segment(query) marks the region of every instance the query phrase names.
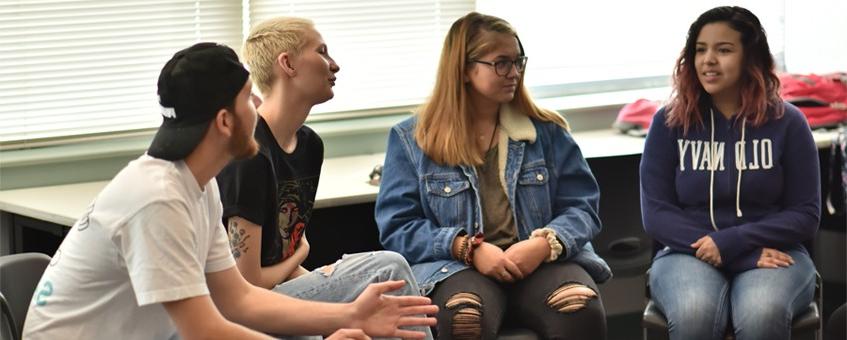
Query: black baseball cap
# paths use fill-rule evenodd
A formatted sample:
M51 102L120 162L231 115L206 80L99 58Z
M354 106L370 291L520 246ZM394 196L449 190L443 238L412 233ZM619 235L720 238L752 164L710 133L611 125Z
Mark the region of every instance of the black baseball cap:
M163 121L147 152L149 156L169 160L182 160L195 149L205 134L210 122L220 109L232 105L235 98L244 86L250 74L239 61L236 53L230 48L224 45L208 42L203 42L179 51L165 64L158 79L158 88L159 102L162 108Z

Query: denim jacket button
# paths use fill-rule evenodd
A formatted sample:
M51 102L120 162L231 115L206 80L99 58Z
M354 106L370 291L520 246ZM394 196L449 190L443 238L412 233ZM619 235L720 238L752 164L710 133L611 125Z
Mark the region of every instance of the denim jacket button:
M440 271L443 273L447 273L448 272L448 268L446 267L442 267Z
M544 179L544 178L543 174L537 174L536 179L539 181L543 181Z
M445 193L449 193L453 190L448 186L445 186L443 190Z

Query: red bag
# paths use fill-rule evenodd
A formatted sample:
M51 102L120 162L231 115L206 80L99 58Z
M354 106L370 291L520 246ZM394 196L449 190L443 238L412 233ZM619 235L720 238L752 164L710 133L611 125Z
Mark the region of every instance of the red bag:
M831 127L837 126L842 123L847 122L847 73L834 73L823 75L810 74L806 75L794 74L780 74L781 90L781 95L783 99L795 105L803 112L812 128Z
M613 127L624 133L637 136L645 136L654 115L659 109L661 102L644 99L639 99L634 102L625 105L619 112L615 122L613 123Z

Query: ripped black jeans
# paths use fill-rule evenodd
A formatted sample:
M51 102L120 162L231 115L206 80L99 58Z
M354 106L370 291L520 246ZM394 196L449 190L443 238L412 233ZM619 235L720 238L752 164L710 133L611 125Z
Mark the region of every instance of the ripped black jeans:
M436 330L438 339L495 339L501 327L518 327L531 329L542 339L582 339L601 340L606 339L606 327L605 312L596 284L581 266L566 262L543 263L531 275L515 283L502 283L485 276L473 269L464 270L453 275L438 284L430 295L433 301L439 308ZM548 298L562 286L575 283L587 287L597 293L597 297L587 301L584 308L570 312L563 312L548 306ZM472 320L470 332L468 329L468 319ZM461 324L454 330L454 321Z

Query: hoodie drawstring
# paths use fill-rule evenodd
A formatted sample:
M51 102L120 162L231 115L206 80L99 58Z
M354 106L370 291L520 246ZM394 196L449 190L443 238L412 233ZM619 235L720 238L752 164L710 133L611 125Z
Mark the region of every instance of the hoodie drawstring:
M718 231L715 221L714 212L714 173L716 167L714 163L713 155L709 155L710 159L709 165L710 171L710 182L709 195L710 199L709 203L710 215L710 219L712 226L715 231ZM710 150L714 149L714 127L715 123L713 109L710 109L711 128L710 135ZM714 152L710 151L711 152L714 154Z
M714 211L714 174L716 167L714 163L713 155L709 155L711 160L709 163L710 165L710 186L709 194L710 200L709 204L710 214L710 219L713 229L717 231L718 229L715 222ZM740 207L740 189L743 165L738 169L738 173L736 187L736 216L740 218L743 216ZM715 145L714 137L715 123L713 109L710 109L711 128L710 135L710 150L714 149ZM742 119L741 140L741 148L740 152L746 155L746 143L745 139L746 123L746 117Z
M745 165L741 164L743 165L738 169L738 173L736 191L736 216L739 218L743 216L742 211L740 208L740 188L743 169ZM746 117L742 119L741 138L741 142L742 148L741 152L746 156L746 143L745 139L746 123Z

